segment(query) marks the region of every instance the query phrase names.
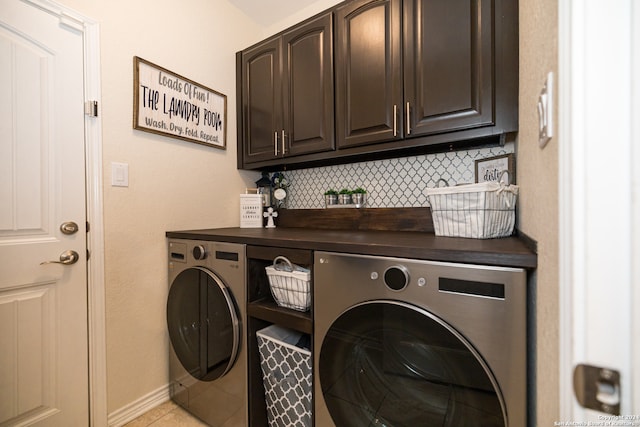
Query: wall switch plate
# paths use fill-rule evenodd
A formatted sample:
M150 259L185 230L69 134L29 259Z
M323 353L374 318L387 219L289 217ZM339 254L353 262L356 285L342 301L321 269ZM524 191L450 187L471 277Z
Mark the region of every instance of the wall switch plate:
M544 148L548 142L553 136L553 99L554 85L553 72L549 72L539 96L537 106L539 121L539 144L540 148Z
M121 187L128 187L128 165L129 164L125 163L111 162L112 170L112 186Z

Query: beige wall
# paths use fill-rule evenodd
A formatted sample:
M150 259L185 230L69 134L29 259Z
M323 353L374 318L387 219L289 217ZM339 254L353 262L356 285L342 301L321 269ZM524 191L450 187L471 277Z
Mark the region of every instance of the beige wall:
M535 305L536 328L536 396L537 402L536 417L538 426L549 426L559 419L559 335L559 305L558 194L558 136L554 137L543 150L538 147L538 119L536 107L539 92L549 71L553 71L557 84L558 70L558 0L540 0L533 2L520 0L520 78L519 101L519 132L517 142L517 181L521 188L519 199L519 228L538 242L538 263ZM556 89L555 108L557 112L557 93Z
M167 292L166 230L237 226L239 222L238 194L259 177L256 173L240 172L236 170L235 53L250 43L261 30L225 0L187 0L178 2L171 0L60 0L63 4L99 22L100 28L102 100L101 110L103 137L106 312L108 399L108 413L113 412L166 385L168 381L168 339L165 323L165 307ZM227 150L222 150L132 129L133 56L138 56L227 95ZM129 188L111 187L111 162L129 163Z

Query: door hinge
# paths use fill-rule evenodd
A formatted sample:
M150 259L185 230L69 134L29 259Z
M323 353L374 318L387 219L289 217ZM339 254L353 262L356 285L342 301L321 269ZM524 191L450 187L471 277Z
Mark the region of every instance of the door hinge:
M85 104L84 109L85 115L92 117L98 117L98 102L96 101L85 101Z
M586 408L602 412L613 415L620 415L620 403L621 399L620 390L620 373L616 370L588 365L580 364L574 368L573 383L575 396L580 405Z

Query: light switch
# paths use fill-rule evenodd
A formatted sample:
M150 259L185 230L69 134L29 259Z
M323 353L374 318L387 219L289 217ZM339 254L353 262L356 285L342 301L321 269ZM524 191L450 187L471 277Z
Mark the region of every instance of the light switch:
M540 148L544 148L547 143L553 136L553 91L554 87L553 76L553 72L549 72L539 96L537 106L539 122L539 144Z
M128 187L128 165L129 164L125 163L111 162L112 170L112 186L123 187Z

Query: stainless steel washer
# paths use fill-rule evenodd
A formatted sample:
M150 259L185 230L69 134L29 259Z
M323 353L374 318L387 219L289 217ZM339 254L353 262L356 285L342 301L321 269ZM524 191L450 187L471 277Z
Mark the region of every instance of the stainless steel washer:
M410 426L521 427L526 425L526 274L522 269L506 268L320 252L316 252L314 263L314 331L315 419L318 426L358 427L363 426Z
M167 302L167 323L170 339L170 391L172 399L188 411L213 427L247 426L246 373L247 369L246 342L243 325L245 318L245 290L246 264L245 245L187 240L169 240L169 294Z

